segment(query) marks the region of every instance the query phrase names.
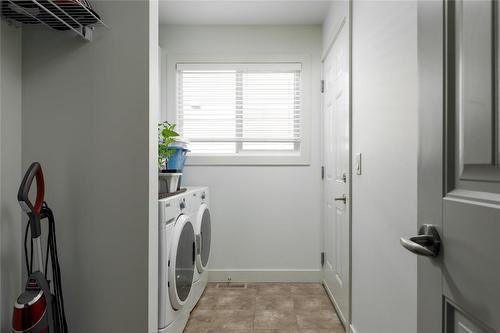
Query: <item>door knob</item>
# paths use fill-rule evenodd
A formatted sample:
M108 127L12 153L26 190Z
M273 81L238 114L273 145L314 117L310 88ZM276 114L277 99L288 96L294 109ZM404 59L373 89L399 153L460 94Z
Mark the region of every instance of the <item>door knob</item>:
M415 254L424 256L435 257L439 254L441 244L441 240L439 236L438 232L435 226L427 224L425 224L420 227L418 235L408 238L400 238L400 242L402 246L411 252L415 253Z
M334 201L343 201L344 204L346 204L347 199L345 194L341 197L334 198Z

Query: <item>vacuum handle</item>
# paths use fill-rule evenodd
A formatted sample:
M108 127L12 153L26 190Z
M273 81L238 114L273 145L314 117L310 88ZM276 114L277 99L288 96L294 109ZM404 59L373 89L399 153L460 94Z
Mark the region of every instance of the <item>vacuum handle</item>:
M40 220L40 215L44 199L44 179L42 169L40 163L34 161L25 174L20 186L18 193L18 200L22 209L27 213L30 219L30 223L32 238L39 237L41 233ZM36 197L34 205L29 198L29 193L32 183L36 177L37 191Z

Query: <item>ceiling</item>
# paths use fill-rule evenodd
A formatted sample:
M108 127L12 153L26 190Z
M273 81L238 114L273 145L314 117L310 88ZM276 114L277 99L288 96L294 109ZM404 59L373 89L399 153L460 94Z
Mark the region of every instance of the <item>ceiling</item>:
M252 1L244 0L220 0L216 1L210 0L160 0L160 24L208 25L274 25L297 24L321 24L325 18L332 0L311 0L307 1L295 0L256 0Z

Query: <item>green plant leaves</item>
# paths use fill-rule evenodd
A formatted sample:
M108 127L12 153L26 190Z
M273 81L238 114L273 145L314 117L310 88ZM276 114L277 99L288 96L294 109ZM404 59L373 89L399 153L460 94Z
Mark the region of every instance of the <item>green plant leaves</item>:
M180 135L179 134L171 129L169 128L164 128L161 132L161 133L164 138L176 137Z
M168 147L171 143L176 142L174 138L180 136L175 130L176 124L171 124L167 121L158 124L159 137L158 148L158 160L159 168L161 169L165 161L175 153L175 150L171 149Z

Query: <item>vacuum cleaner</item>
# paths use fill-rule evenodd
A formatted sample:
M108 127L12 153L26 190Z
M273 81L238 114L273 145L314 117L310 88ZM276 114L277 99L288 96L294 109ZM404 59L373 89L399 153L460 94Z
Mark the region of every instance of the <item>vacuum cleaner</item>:
M41 165L36 161L28 169L22 181L18 194L18 200L23 210L28 215L29 219L25 232L24 241L26 268L29 276L23 293L18 297L14 307L12 322L12 333L67 333L68 331L64 308L60 266L58 260L55 226L55 221L53 213L44 200L44 179ZM43 258L41 221L48 220L48 231L45 263ZM34 179L36 179L36 198L34 204L29 200L30 189ZM50 257L51 267L52 287L47 274L49 258ZM38 271L33 271L33 260L35 251L38 265ZM31 230L30 244L30 250L28 255L28 234Z

